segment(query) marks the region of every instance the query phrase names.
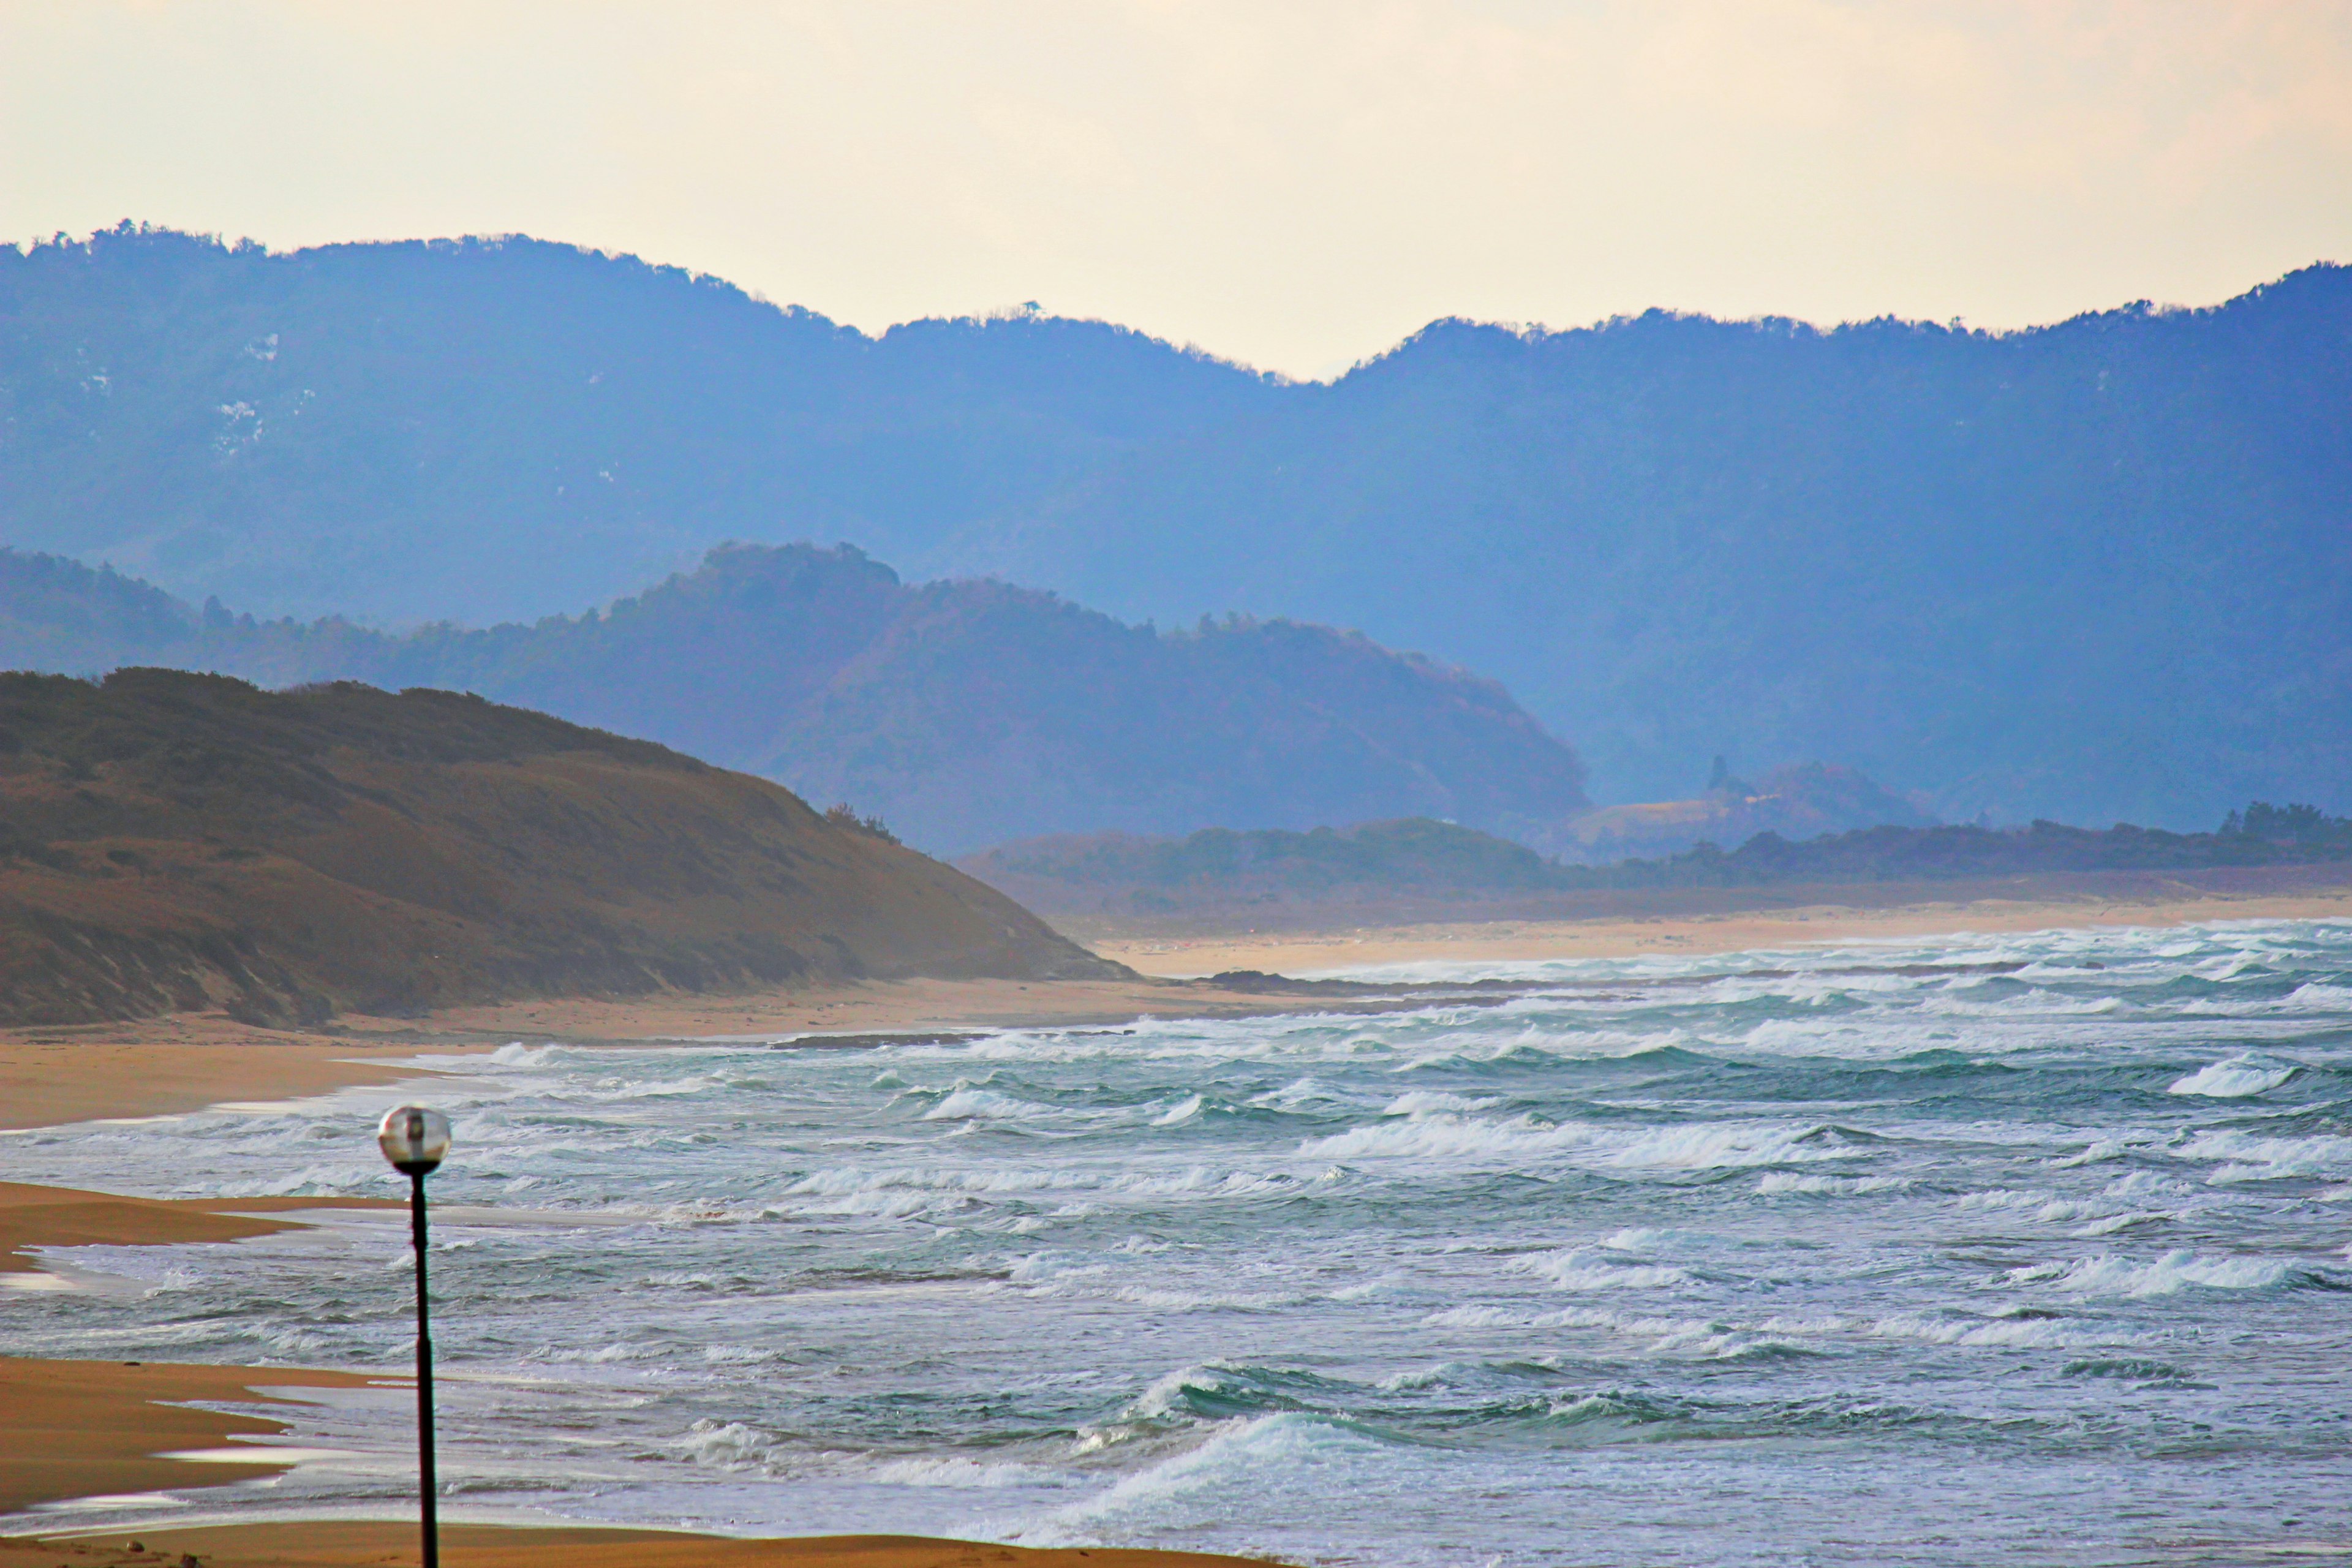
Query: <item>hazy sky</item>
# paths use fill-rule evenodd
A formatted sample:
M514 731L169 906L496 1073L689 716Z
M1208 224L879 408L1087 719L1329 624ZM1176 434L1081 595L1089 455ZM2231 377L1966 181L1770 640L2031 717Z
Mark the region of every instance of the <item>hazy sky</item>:
M2184 0L2178 4L1382 0L782 0L767 4L228 0L0 0L0 237L83 232L128 216L289 247L331 240L521 231L682 264L866 327L1038 300L1053 312L1108 318L1291 374L1325 374L1444 314L1566 325L1652 306L1836 321L1886 312L2011 325L2137 300L2210 303L2316 258L2352 260L2352 0Z

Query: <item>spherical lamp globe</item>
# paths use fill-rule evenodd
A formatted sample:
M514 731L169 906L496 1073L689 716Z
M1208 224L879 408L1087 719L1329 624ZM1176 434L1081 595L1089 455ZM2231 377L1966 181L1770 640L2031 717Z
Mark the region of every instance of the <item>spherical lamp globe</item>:
M433 1110L411 1105L397 1107L387 1112L379 1127L378 1141L386 1160L404 1175L421 1176L436 1169L447 1154L451 1140L450 1126L446 1117Z

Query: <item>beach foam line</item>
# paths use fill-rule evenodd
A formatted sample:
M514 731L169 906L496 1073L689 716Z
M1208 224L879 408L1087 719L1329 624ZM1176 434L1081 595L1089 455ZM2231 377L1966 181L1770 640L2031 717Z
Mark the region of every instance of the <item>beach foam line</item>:
M398 1208L396 1200L323 1197L257 1197L172 1200L149 1199L78 1189L0 1181L0 1273L37 1270L40 1265L27 1254L34 1248L100 1245L136 1246L238 1240L298 1227L301 1220L278 1217L280 1212L344 1208Z

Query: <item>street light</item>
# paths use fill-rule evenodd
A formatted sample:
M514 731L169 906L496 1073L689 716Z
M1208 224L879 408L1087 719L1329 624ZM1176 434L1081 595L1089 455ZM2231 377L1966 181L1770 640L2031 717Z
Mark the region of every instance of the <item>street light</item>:
M450 1125L440 1112L415 1106L400 1106L386 1113L378 1130L378 1142L387 1162L411 1179L412 1240L415 1257L417 1334L416 1368L421 1493L422 1568L438 1568L436 1494L433 1438L431 1363L427 1296L427 1235L424 1178L442 1163L450 1146Z

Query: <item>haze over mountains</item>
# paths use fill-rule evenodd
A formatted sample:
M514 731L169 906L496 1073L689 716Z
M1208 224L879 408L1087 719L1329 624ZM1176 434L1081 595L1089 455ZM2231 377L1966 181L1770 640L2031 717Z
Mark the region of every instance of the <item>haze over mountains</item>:
M214 605L201 613L150 586L60 560L0 552L0 664L75 674L154 664L236 674L275 687L338 679L467 690L677 747L700 758L778 779L820 804L845 800L924 849L949 853L1050 831L1181 832L1228 821L1297 827L1415 813L1452 817L1521 837L1556 835L1586 806L1580 762L1490 682L1319 626L1239 620L1169 633L1130 626L1035 591L977 581L910 585L856 551L803 546L721 548L700 568L598 612L476 631L434 626L397 637L341 621L261 623Z
M1404 921L1570 918L1642 910L1643 901L1596 900L1593 894L1742 889L1747 898L1708 900L1715 910L1814 903L1852 907L1858 890L1900 883L1928 898L1935 884L1973 883L1974 897L2016 897L2022 879L2070 878L2069 895L2099 897L2179 890L2192 875L2205 890L2240 895L2291 891L2308 878L2325 886L2352 857L2352 823L2310 807L2253 804L2210 832L2180 835L2127 826L2095 831L2045 822L1999 830L1972 825L1883 826L1793 841L1766 830L1730 852L1710 842L1670 858L1625 859L1607 866L1560 865L1517 845L1455 825L1414 818L1308 831L1209 829L1177 838L1110 834L1054 836L996 847L957 861L959 868L1045 914L1100 931L1180 930L1195 921L1257 929L1280 921L1332 929ZM1709 903L1648 901L1647 913L1698 912ZM1939 897L1965 903L1970 894L1949 887Z
M1688 796L1719 752L1745 770L1815 758L1853 766L1943 815L2207 826L2245 798L2352 799L2352 271L2317 266L2205 311L2126 309L2004 336L1889 321L1833 329L1651 315L1561 333L1441 322L1329 385L1287 385L1110 326L1040 318L911 324L875 340L702 279L530 241L341 247L279 257L158 232L122 231L0 257L0 498L8 544L112 562L182 595L260 611L475 622L572 611L632 590L726 539L845 538L919 574L991 570L1131 619L1244 610L1338 624L1494 678L1584 755L1602 801Z

